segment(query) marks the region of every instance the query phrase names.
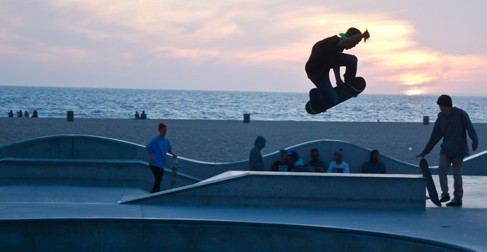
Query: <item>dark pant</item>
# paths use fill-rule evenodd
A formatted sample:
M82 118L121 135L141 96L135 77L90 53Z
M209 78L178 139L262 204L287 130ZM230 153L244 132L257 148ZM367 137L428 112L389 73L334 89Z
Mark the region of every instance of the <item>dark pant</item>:
M342 53L327 67L323 73L319 74L316 78L312 78L311 80L324 96L327 103L331 105L331 106L336 105L339 101L338 97L333 89L333 87L329 78L329 71L336 67L346 67L344 78L344 82L349 83L353 81L356 77L357 69L357 64L358 60L356 56Z
M165 170L155 166L150 166L152 172L154 176L154 182L153 187L151 191L151 193L159 192L160 190L160 184L161 184L164 172L164 171Z

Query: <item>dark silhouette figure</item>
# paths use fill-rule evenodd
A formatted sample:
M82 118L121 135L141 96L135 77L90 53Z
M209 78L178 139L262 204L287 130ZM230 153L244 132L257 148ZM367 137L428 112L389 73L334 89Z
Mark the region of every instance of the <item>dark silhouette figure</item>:
M308 163L308 167L313 171L318 172L323 172L327 169L327 165L321 159L320 161L319 153L318 149L315 148L311 150L311 159Z
M140 119L144 119L143 120L147 119L147 115L144 110L143 110L140 116Z
M343 50L353 49L363 38L365 42L370 36L367 30L363 34L357 29L352 27L348 29L346 33L340 33L340 36L336 36L329 37L317 42L313 47L309 58L306 64L305 69L308 77L315 85L324 96L327 102L332 106L338 103L339 99L333 88L329 78L329 71L333 69L337 85L343 85L346 83L351 83L356 77L358 58L353 55L343 53ZM346 68L343 81L340 75L340 67L345 66Z
M8 113L8 117L11 118L13 118L13 112L11 109Z
M361 172L364 173L381 173L385 174L386 172L385 165L378 159L380 159L380 155L379 150L375 149L371 151L369 161L365 162L362 166Z
M280 156L278 160L274 162L271 168L271 171L276 171L285 172L290 171L288 157L288 153L286 150L282 149L280 151L279 149L280 155Z
M469 155L469 148L467 142L467 132L472 142L471 145L472 151L476 151L479 143L477 134L467 113L461 109L453 106L451 97L447 95L442 95L437 99L437 104L441 112L439 113L429 140L424 149L421 153L417 155L417 158L422 158L431 152L435 145L442 139L438 170L440 185L442 192L439 202L444 202L451 201L446 206L454 207L458 207L462 206L463 192L462 167L464 157ZM447 173L451 166L453 170L454 188L454 198L450 201Z
M255 140L254 145L249 154L249 170L252 171L264 171L265 169L264 161L262 155L261 150L265 147L266 141L264 137L260 136L258 136Z

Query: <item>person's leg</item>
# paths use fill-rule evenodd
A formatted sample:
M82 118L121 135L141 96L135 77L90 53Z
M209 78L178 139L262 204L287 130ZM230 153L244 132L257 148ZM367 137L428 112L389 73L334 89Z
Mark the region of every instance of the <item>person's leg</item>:
M160 190L160 185L162 181L163 174L163 170L159 168L154 166L150 166L152 172L154 176L154 182L153 187L151 191L151 193L159 192Z
M463 188L462 171L463 158L458 158L460 159L452 159L452 163L454 182L454 198L460 201L462 201L463 195Z
M339 99L336 93L333 88L331 83L329 79L329 74L327 73L326 75L322 75L319 79L312 79L312 81L319 90L324 97L326 103L332 106L338 103Z
M449 191L448 185L447 172L450 167L450 162L451 164L450 157L449 159L446 155L440 154L439 165L438 169L440 185L442 192L441 198L442 197L448 195L448 191Z
M346 69L344 75L344 81L345 83L349 83L353 82L356 77L358 60L356 56L342 53L336 59L332 67L339 67L344 66Z

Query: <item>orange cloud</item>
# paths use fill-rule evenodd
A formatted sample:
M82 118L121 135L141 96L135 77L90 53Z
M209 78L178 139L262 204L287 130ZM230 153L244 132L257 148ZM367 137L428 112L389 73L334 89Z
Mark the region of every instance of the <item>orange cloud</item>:
M190 62L201 62L213 60L226 65L230 62L240 67L244 65L264 69L280 69L287 80L306 82L304 67L312 46L316 41L340 32L344 32L349 26L357 26L360 30L369 29L372 38L365 44L361 43L358 47L346 52L359 55L359 74L365 76L369 84L368 89L379 93L384 91L414 94L436 92L450 88L456 83L478 83L484 74L487 63L486 55L452 55L422 47L415 41L416 30L410 21L398 19L386 13L363 10L362 12L344 12L323 4L282 3L278 1L235 0L225 1L210 0L204 1L158 0L134 1L105 0L49 0L50 5L67 12L74 10L84 19L75 19L71 22L60 23L64 29L95 41L112 41L123 45L118 48L107 48L114 61L131 61L137 53L145 53L159 60L166 58L186 60ZM38 51L23 53L26 58L32 57L48 61L52 59L61 62L65 59L95 59L99 57L92 48L58 45L54 46L38 43ZM0 35L0 48L15 51L16 48L2 43L5 38Z

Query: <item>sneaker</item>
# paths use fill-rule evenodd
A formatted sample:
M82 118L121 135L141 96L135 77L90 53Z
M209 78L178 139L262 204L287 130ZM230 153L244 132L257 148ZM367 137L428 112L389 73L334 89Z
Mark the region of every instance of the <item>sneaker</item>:
M450 201L450 202L446 204L446 206L451 207L461 207L462 205L462 201L454 198L454 199Z
M451 199L449 194L442 194L440 200L440 202L446 202L451 200L449 199Z

